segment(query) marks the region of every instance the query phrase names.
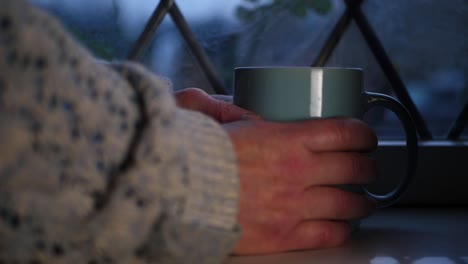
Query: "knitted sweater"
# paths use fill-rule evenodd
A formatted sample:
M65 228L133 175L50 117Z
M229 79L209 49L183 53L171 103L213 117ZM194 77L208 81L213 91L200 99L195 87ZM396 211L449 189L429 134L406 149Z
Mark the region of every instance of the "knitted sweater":
M57 21L45 13L21 0L0 0L0 263L220 263L230 251L239 234L237 222L238 183L235 156L228 136L216 122L201 114L180 109L176 105L168 82L154 75L138 64L126 62L106 65L97 63L93 56L71 38Z

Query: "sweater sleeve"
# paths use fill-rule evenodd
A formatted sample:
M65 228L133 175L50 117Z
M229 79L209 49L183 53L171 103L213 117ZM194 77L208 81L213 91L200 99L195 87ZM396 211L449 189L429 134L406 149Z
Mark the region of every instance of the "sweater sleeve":
M96 63L93 57L67 34L58 22L42 11L18 0L0 0L0 114L0 263L20 262L37 263L221 263L233 247L239 233L237 221L238 183L235 155L228 136L216 122L201 114L180 109L176 105L168 82L135 63L117 62L106 65Z

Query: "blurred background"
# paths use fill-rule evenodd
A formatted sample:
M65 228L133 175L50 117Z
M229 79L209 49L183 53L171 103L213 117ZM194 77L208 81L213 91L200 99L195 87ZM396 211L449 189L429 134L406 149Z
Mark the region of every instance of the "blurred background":
M410 95L435 139L444 139L468 99L468 31L468 0L437 1L433 0L396 0L392 1L364 0L362 10L373 28L406 86ZM204 48L225 88L232 94L233 68L241 66L309 66L314 62L331 31L345 10L345 4L339 0L175 0L200 44ZM125 60L159 1L155 0L30 0L35 4L47 10L61 20L69 31L98 57L107 60ZM199 87L213 94L213 89L170 17L166 17L154 35L141 60L154 73L170 78L175 90L190 87ZM356 25L353 21L336 47L326 65L363 68L365 72L365 90L384 93L395 96L389 83ZM383 139L404 139L404 134L395 115L382 109L375 109L364 117ZM468 129L464 129L461 139L468 139Z

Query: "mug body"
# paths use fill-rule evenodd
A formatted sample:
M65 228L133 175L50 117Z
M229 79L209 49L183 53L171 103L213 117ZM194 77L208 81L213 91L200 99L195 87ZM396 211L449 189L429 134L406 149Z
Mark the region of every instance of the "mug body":
M393 190L384 195L377 195L370 192L361 185L336 185L336 187L352 192L364 193L376 200L379 208L387 207L397 202L402 195L407 189L416 169L418 152L418 139L415 125L409 112L399 101L387 95L367 92L363 91L363 70L354 68L300 67L243 67L234 69L234 104L258 114L265 120L290 122L316 118L345 117L362 118L364 113L373 107L380 106L387 108L397 115L404 127L408 152L407 173ZM359 225L359 221L350 221L354 229Z
M298 67L240 67L234 69L234 104L258 114L267 120L276 121L295 121L313 118L345 116L346 117L362 117L365 107L362 84L363 80L363 73L361 69L351 68Z

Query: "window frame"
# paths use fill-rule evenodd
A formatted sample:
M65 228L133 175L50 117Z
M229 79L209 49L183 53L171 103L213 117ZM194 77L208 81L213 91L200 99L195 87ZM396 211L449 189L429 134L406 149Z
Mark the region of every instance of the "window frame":
M468 140L428 140L419 142L418 153L418 159L416 172L406 192L396 205L468 205L468 192L466 189L468 185L468 174L464 160L468 161ZM399 140L381 140L376 152L373 156L377 161L380 168L378 178L379 186L370 189L380 191L391 190L395 184L395 175L403 175L405 172L406 160L406 142ZM401 167L394 164L403 164Z
M468 162L468 140L461 140L460 136L468 120L468 101L458 116L445 140L434 140L422 116L409 95L408 91L398 72L394 67L382 44L361 9L363 0L343 0L346 5L346 9L331 31L324 45L316 59L310 66L324 66L353 20L358 26L365 40L390 83L397 97L408 110L415 121L419 137L418 162L416 172L408 190L396 205L455 205L468 204L468 193L463 186L468 186L468 178L463 170L465 166L462 162L465 158ZM227 93L203 49L196 39L184 17L177 5L175 0L160 0L160 1L130 53L128 59L135 60L139 59L149 44L153 35L167 13L169 14L195 57L213 88L217 94L227 94ZM404 169L395 165L395 157L406 157L406 142L399 140L380 140L375 157L381 167L387 169L380 171L379 186L369 188L379 191L391 190L395 183L394 175L405 173Z

